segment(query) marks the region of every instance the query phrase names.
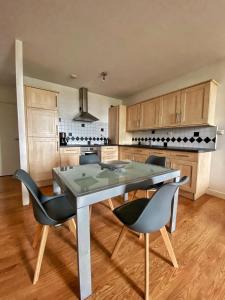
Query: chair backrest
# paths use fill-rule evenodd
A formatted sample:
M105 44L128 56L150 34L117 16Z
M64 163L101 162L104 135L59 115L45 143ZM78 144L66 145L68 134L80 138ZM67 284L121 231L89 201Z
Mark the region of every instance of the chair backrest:
M152 164L160 166L165 167L166 159L166 157L157 156L153 155L150 155L145 162L147 164Z
M87 155L81 155L80 158L80 165L91 164L96 164L100 162L100 160L98 156L99 155L93 154L89 154Z
M187 176L181 178L179 182L168 183L163 185L152 197L142 213L137 220L131 227L138 232L152 232L157 231L164 226L169 222L171 216L172 204L173 198L179 186L183 185L187 183L189 179Z
M44 208L41 202L41 198L43 195L38 187L29 174L25 171L21 169L19 169L15 172L14 177L19 180L25 185L28 190L31 197L32 205L35 218L39 223L49 225L47 224L51 224L53 220L49 217Z

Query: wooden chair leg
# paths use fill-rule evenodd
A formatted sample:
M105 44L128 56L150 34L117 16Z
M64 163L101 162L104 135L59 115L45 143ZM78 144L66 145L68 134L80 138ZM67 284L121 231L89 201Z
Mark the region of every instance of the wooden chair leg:
M68 222L67 220L69 227L70 230L74 235L76 239L76 223L73 217L72 220L71 218Z
M128 229L124 226L123 227L121 231L118 239L116 243L113 251L111 257L112 260L116 255L120 247L123 240Z
M108 203L111 210L114 210L114 206L112 200L113 199L108 199Z
M172 262L174 267L177 268L178 268L178 265L174 251L169 237L165 226L160 229L160 231L162 236L167 249Z
M145 236L145 300L149 300L150 299L149 294L149 233L146 233Z
M138 190L135 190L132 196L131 201L133 201L136 195L137 191Z
M144 234L143 233L139 233L139 240L143 240L144 236Z
M32 246L34 249L36 248L41 236L42 228L44 226L38 223L36 225L35 233L33 241Z
M45 248L48 235L49 230L49 226L48 225L44 225L43 228L41 240L38 256L35 272L33 282L33 284L36 284L38 280L40 272L43 256Z

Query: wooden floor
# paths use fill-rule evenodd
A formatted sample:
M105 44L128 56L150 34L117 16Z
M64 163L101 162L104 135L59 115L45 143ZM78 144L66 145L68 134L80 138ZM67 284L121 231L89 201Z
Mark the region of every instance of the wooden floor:
M206 195L195 202L181 197L179 205L177 230L172 236L172 241L180 267L176 270L171 265L161 237L158 233L150 235L150 285L151 299L190 299L225 300L225 200ZM35 224L31 207L21 207L20 185L9 177L0 177L0 299L18 300L23 299L78 299L78 290L75 240L72 234L64 227L53 229L50 232L39 280L36 286L32 285L32 279L38 251L31 247ZM94 205L91 220L91 241L93 281L93 295L89 299L142 299L144 286L144 246L133 233L129 233L115 261L110 261L110 255L120 231L121 226L112 214L106 203ZM122 200L116 199L115 204L119 204ZM47 187L46 192L50 193L51 189Z

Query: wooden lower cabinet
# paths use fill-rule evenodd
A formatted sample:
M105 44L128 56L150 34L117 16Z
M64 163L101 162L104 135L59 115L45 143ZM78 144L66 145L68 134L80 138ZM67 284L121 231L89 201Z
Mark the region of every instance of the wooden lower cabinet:
M180 160L176 160L172 159L171 161L170 159L170 168L175 169L177 169L181 171L181 176L188 176L189 178L189 182L181 188L182 190L193 193L194 194L196 189L196 185L197 167L197 163L195 162L186 161Z
M79 165L80 151L80 147L71 147L67 148L62 147L61 149L60 147L60 165L61 167L66 166L72 166Z
M181 171L181 176L189 176L189 182L185 185L180 188L180 194L188 198L195 200L207 192L209 183L211 156L211 152L205 152L201 153L193 152L175 151L169 150L141 149L136 147L125 147L121 146L119 150L121 160L125 159L130 160L141 162L145 162L149 155L164 156L166 157L166 167L174 169L177 169Z
M101 162L104 162L112 160L118 160L118 146L102 146L101 149Z
M52 183L52 169L59 166L59 151L58 140L55 138L47 138L29 137L28 140L29 165L29 171L31 176L34 180L39 186L44 186L48 185Z

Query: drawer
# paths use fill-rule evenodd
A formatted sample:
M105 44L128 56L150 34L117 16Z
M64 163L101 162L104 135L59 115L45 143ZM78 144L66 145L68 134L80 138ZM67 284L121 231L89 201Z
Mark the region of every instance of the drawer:
M80 154L80 147L67 147L69 148L65 147L61 147L60 149L60 153L75 154Z
M117 153L118 149L118 146L102 146L101 148L101 152L106 152L111 151L109 152L113 151L116 151Z
M114 154L107 154L101 155L101 159L104 160L118 160L118 154L116 153L112 153Z
M170 158L180 160L188 161L197 162L198 158L198 153L185 152L181 151L183 152L174 151L170 151Z

